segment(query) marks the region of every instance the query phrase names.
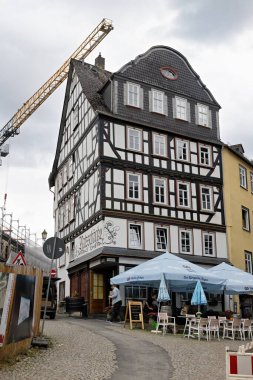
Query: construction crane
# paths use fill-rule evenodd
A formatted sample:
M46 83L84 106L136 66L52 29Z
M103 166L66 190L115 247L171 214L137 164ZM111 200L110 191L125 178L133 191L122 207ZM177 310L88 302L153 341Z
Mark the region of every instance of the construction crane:
M48 97L52 94L67 77L69 69L70 60L73 59L79 59L78 60L86 58L91 52L105 37L113 28L112 21L104 18L79 47L75 51L46 83L42 85L38 91L30 98L22 106L14 115L10 120L0 131L0 148L8 138L19 134L19 128Z

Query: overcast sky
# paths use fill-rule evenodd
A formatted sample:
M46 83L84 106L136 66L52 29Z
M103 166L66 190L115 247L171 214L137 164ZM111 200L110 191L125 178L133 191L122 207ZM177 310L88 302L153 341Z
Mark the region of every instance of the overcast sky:
M104 17L112 20L114 29L85 60L91 64L100 51L106 60L106 69L113 72L118 70L126 63L155 45L164 45L172 47L183 54L222 107L220 114L221 139L226 143L234 144L242 143L248 157L253 159L253 77L252 73L253 59L253 0L130 0L126 1L114 0L36 0L0 0L0 130L7 123L26 100L36 92L76 49ZM39 236L45 227L51 237L54 233L53 208L53 196L48 187L48 179L54 159L66 84L65 81L21 127L19 135L9 139L10 151L8 158L3 158L0 170L0 207L4 201L4 193L7 193L6 213L13 213L13 219L19 219L21 225L25 225Z

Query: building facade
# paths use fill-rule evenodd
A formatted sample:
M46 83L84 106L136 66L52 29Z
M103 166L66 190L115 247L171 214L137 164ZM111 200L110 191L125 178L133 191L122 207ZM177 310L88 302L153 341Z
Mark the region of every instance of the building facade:
M223 145L224 188L225 211L227 230L227 242L229 259L233 265L249 273L253 274L252 258L253 250L252 216L253 206L253 163L244 154L244 150L241 144L236 145ZM243 316L253 315L253 296L242 295L239 297L234 297L234 311L243 314Z
M88 302L90 313L101 313L108 303L111 277L167 250L189 260L204 266L214 265L227 260L227 248L223 198L222 159L222 147L219 135L219 104L183 55L173 49L163 46L155 46L125 65L117 72L112 74L104 69L104 60L100 55L93 65L72 60L70 68L55 159L49 179L50 187L55 189L54 213L56 233L66 242L66 254L59 260L60 298L77 293L85 297ZM122 293L124 301L130 298L146 298L146 289L126 287Z

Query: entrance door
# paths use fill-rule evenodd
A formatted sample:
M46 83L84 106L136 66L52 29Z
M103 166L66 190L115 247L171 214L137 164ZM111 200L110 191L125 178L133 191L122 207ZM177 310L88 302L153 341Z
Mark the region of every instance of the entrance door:
M95 314L104 312L104 277L103 273L93 272L91 272L91 292L90 299L91 305L90 312Z

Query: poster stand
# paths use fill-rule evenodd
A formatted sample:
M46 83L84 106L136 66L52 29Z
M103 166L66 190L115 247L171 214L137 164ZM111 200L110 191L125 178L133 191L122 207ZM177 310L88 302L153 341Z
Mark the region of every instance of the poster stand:
M133 329L133 323L134 323L136 327L137 324L141 324L141 328L144 330L143 312L142 303L143 302L137 301L128 301L128 303L126 309L124 327L129 320L130 324L130 329Z

